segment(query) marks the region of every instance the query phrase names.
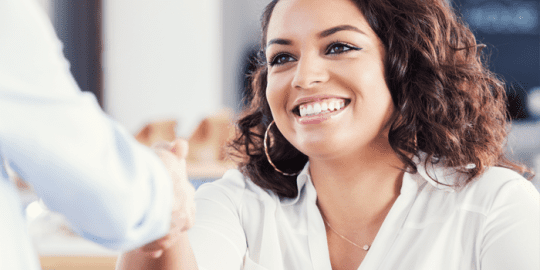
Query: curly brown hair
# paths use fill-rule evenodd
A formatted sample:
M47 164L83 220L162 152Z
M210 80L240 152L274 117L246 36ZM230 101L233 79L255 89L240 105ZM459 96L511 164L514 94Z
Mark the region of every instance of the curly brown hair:
M447 167L459 168L467 177L459 186L468 184L491 166L504 166L524 173L524 168L508 160L505 155L507 131L509 126L504 83L487 69L486 58L472 33L446 0L351 0L359 9L382 42L387 53L385 59L385 76L396 111L388 136L390 145L405 165L405 170L416 174L417 168L411 157L422 152L426 154L425 163L440 163ZM230 143L232 156L241 158L239 170L256 184L283 197L294 197L298 194L296 177L283 175L275 171L266 159L263 143L264 132L273 120L269 105L266 98L267 64L265 57L266 36L271 15L279 0L273 0L266 8L262 17L262 43L256 70L251 76L253 92L248 98L248 106L237 123L237 137ZM288 173L295 173L301 170L309 158L291 145L274 125L270 131L271 137L269 151L272 160L277 167ZM474 163L474 168L466 166Z

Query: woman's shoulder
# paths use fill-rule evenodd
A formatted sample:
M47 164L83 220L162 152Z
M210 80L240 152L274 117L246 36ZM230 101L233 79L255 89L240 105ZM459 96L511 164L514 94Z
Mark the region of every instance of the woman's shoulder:
M446 218L458 215L467 215L471 217L476 217L481 216L491 218L501 217L499 213L503 212L512 217L521 216L532 216L540 214L540 197L539 193L532 183L516 172L509 169L498 167L493 167L486 170L483 174L466 185L459 188L451 188L429 184L419 185L420 189L419 193L415 196L414 205L411 211L409 223L414 224L422 224L432 222L429 220L443 220ZM447 184L456 179L462 179L458 174L453 173L445 179ZM482 218L474 220L486 220Z
M495 203L507 204L519 202L524 203L529 205L534 204L538 204L540 197L539 192L531 182L515 171L506 168L498 167L491 167L486 172L463 188L458 194L466 201L471 202L482 208L488 213Z
M487 193L495 193L500 190L505 188L514 187L523 191L530 191L531 188L538 193L532 183L517 172L507 168L499 167L491 167L485 171L482 175L468 184L468 189L483 191Z

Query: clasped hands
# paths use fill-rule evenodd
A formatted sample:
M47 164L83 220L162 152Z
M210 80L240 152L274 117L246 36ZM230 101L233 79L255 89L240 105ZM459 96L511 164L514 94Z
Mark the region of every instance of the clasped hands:
M162 161L169 172L173 182L174 196L171 219L171 224L169 233L165 236L141 247L140 251L154 258L159 258L165 250L172 246L180 237L182 233L184 233L193 226L195 215L195 205L194 198L195 190L188 179L186 168L186 159L188 151L188 145L187 141L181 139L177 139L171 143L167 142L159 142L153 145L152 148Z

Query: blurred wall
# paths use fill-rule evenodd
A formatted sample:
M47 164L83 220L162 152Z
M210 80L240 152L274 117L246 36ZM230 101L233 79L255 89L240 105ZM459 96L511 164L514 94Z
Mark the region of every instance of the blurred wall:
M36 0L44 9L47 14L48 14L51 19L54 17L52 13L52 4L51 0Z
M175 1L169 0L141 1L113 0L103 2L103 44L104 80L104 106L106 111L129 130L134 133L148 122L163 119L173 119L179 121L178 134L185 137L189 135L192 130L203 117L221 108L223 92L222 82L221 7L221 0Z
M102 60L102 0L53 0L51 5L54 16L53 24L55 28L59 38L64 45L63 50L65 56L70 63L70 70L80 89L86 91L93 93L96 97L101 107L103 107L103 83Z
M224 0L222 5L223 31L223 45L222 49L223 57L223 72L224 102L225 106L232 108L239 112L240 106L240 101L242 94L244 80L243 79L247 58L250 52L257 50L260 43L260 17L264 8L270 1L268 0Z

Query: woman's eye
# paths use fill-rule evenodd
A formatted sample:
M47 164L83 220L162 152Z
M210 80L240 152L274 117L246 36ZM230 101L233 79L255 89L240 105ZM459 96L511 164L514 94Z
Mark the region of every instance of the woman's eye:
M285 64L289 62L295 61L295 59L291 56L287 54L280 54L276 56L275 56L270 63L271 66L277 65L281 65Z
M350 45L349 45L341 43L333 43L335 44L331 44L327 50L327 54L340 54L348 51L355 50L359 50L361 49Z

